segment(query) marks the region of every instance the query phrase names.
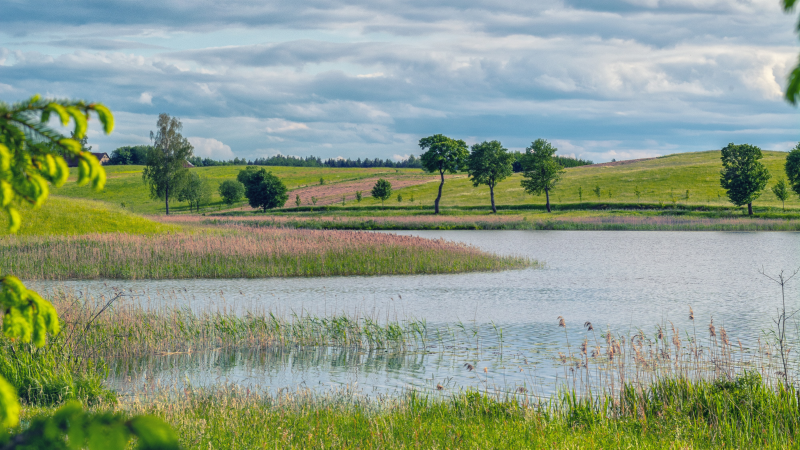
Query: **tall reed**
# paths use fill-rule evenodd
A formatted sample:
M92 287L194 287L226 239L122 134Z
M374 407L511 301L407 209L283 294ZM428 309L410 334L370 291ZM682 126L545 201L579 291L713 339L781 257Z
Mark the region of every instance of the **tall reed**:
M134 279L288 277L362 275L455 273L459 272L499 270L527 267L536 263L523 257L497 256L465 244L400 235L343 231L322 231L241 227L233 226L217 232L178 233L146 236L123 234L102 234L75 236L7 237L0 238L0 271L30 280L43 279L90 279L101 278Z

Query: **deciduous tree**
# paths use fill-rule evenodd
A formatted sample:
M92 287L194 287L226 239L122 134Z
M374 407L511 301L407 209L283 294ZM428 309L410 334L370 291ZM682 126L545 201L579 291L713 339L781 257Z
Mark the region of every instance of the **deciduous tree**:
M771 189L774 194L778 199L782 201L782 208L785 212L785 201L789 198L789 193L786 181L781 177L777 182Z
M153 147L147 152L146 165L143 171L143 181L149 186L151 198L165 200L165 214L169 214L169 197L180 191L181 186L186 179L188 158L193 155L193 147L186 138L181 135L182 125L179 119L162 112L159 116L157 123L157 132L150 132L150 137L153 142Z
M786 155L785 172L792 190L800 197L800 142Z
M245 194L251 207L265 210L284 206L288 198L287 189L283 182L276 176L262 168L259 169L253 166L249 166L244 170L240 171L236 178L245 186Z
M193 205L199 213L200 206L208 204L211 200L213 191L211 186L207 179L199 176L196 172L189 172L182 186L178 196L178 201L185 201L189 202L190 210L191 212Z
M551 212L549 196L550 191L554 189L565 171L561 165L554 159L554 155L557 149L544 139L537 139L528 147L522 159L523 177L521 184L525 191L532 194L539 195L545 192L546 198L546 206L547 212ZM599 186L596 193L599 197Z
M245 188L243 184L237 180L225 180L220 185L218 189L223 201L228 205L232 205L240 201L243 197L245 192Z
M759 197L770 177L769 170L759 161L762 157L762 152L759 147L747 144L736 145L731 143L723 149L721 158L723 166L720 178L721 187L726 190L731 203L737 206L748 205L748 215L753 215L752 202Z
M485 141L479 144L474 144L471 149L471 152L467 160L467 169L474 186L487 185L490 189L491 206L493 213L497 212L494 195L494 187L501 181L510 176L513 172L513 163L516 158L503 147L499 141L495 141L487 142Z
M392 187L390 182L386 180L381 178L376 183L371 190L371 194L373 198L380 199L382 203L391 196L392 192Z
M420 158L423 168L427 171L432 173L439 172L441 179L437 197L435 201L435 213L438 214L440 201L445 180L444 177L445 173L455 173L466 169L466 162L469 152L466 143L462 140L455 140L441 134L438 134L420 139L419 147L425 151Z

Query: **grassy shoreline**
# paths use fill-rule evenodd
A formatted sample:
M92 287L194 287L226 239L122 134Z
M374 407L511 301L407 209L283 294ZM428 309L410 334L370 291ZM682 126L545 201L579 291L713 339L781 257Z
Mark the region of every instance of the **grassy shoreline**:
M564 214L551 214L525 215L521 214L491 215L463 214L438 216L422 214L410 216L386 215L344 215L338 216L329 214L287 215L213 216L186 216L161 219L166 223L184 225L227 226L237 226L253 228L280 228L324 230L551 230L616 231L788 231L793 232L800 231L800 217L785 218L780 215L750 218L736 215L690 212L682 214L624 212L604 212L588 214L571 212Z
M795 448L800 440L800 394L792 386L785 388L775 370L771 346L748 348L730 341L725 328L710 323L706 339L701 335L682 342L683 333L671 326L651 335L638 331L623 335L586 329L583 343L552 358L564 368L563 390L547 398L538 398L525 391L501 392L485 387L423 392L412 390L395 395L366 395L350 387L321 392L305 388L271 394L262 390L220 383L207 388L157 386L153 383L118 399L95 390L89 409L160 416L176 430L184 449L226 448L237 449L264 448L634 448L657 449L709 448ZM65 329L52 345L31 356L81 361L75 366L90 380L114 359L228 345L241 347L348 346L362 348L402 345L403 339L424 340L413 324L394 332L395 321L368 328L369 318L339 316L280 319L266 313L245 314L238 322L222 311L195 314L172 308L153 311L129 303L115 304L102 315L106 299L85 300L65 295L54 298ZM22 409L22 429L33 419L53 412L62 401L53 395L29 395ZM0 367L27 353L25 345L6 340L0 348ZM21 383L54 384L50 375L41 380L8 378ZM377 334L384 335L385 341L368 341Z

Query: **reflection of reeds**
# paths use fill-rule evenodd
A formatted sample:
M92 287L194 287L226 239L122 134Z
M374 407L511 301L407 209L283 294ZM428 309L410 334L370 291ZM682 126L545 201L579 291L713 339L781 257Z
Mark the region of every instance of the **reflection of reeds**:
M272 311L250 312L240 315L222 310L204 310L196 313L188 309L170 307L148 309L130 300L120 299L100 315L96 313L107 303L101 299L83 298L61 294L52 299L64 323L62 334L68 336L67 343L74 354L93 358L112 359L136 357L146 355L176 355L211 349L229 348L236 349L261 349L271 347L331 346L364 350L387 348L400 349L416 346L424 340L424 322L414 320L390 321L359 313L318 316L304 312L285 314L279 314Z
M465 244L407 236L346 231L324 231L231 227L219 232L182 233L148 236L117 234L48 237L7 237L0 240L0 269L26 279L117 278L126 279L221 278L447 273L493 270L526 267L532 263L525 258L496 256Z

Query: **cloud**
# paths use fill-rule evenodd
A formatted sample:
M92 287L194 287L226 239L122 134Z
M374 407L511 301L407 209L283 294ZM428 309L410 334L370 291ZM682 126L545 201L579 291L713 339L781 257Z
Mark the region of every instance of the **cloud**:
M233 159L234 155L230 146L224 144L220 141L212 138L192 137L188 137L189 142L194 146L194 156L195 156L220 160L226 160Z
M600 0L572 1L470 0L432 3L415 0L324 2L234 0L223 4L203 2L193 9L176 0L165 0L144 10L128 0L114 0L78 6L55 4L45 10L24 2L9 2L0 18L0 81L4 100L15 101L35 93L103 102L117 114L118 131L91 139L107 148L146 141L158 111L183 118L185 135L213 137L221 149L235 147L239 156L255 157L266 148L286 154L381 158L416 153L418 138L438 132L474 141L499 139L509 149L523 149L539 136L557 143L561 154L588 155L598 160L722 147L732 139L763 146L800 137L795 111L786 105L781 94L797 56L792 16L783 14L774 0Z

